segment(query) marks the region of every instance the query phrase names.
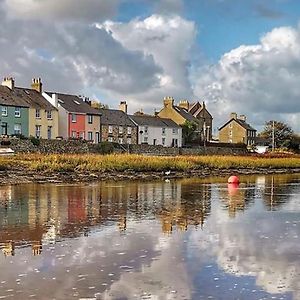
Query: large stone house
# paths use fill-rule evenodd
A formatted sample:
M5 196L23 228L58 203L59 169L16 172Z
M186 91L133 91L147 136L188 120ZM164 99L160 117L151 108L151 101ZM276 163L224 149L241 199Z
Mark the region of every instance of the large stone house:
M197 124L197 132L199 133L202 140L210 140L212 136L212 119L213 119L211 115L206 108L204 102L202 105L198 102L191 104L186 100L180 101L179 105L174 105L174 97L164 97L164 107L159 111L157 115L162 118L168 118L172 120L177 124L182 126L186 121L193 122Z
M1 134L6 135L21 134L27 137L32 136L45 139L55 139L58 135L58 110L47 101L46 101L42 95L42 84L40 79L34 79L30 88L15 87L15 83L13 78L5 78L2 83L0 90L1 118Z
M43 95L50 103L58 109L59 115L59 136L66 139L69 138L79 138L90 141L94 143L99 143L101 139L100 136L100 120L101 114L99 110L95 109L90 106L90 102L84 100L80 97L76 95L67 94L51 92L44 92Z
M182 147L182 128L170 119L160 118L156 116L142 115L133 115L129 117L133 120L133 121L138 127L138 144L161 145L165 147Z
M255 129L250 125L246 122L246 116L242 115L238 117L236 113L231 113L230 118L224 125L219 128L219 141L223 143L242 143L247 145L248 146L254 145L256 141L256 129Z
M127 114L127 106L126 102L121 102L119 110L111 109L100 108L99 111L101 114L101 141L113 142L121 144L137 144L138 127L130 118Z

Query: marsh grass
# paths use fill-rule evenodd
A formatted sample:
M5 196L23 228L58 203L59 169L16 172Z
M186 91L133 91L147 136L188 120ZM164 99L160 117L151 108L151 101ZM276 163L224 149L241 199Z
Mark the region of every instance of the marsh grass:
M40 154L19 154L12 157L6 157L0 158L0 169L4 170L19 167L34 171L49 172L63 172L80 171L84 172L88 171L93 172L116 171L120 172L130 170L138 172L149 171L164 171L168 170L179 171L197 170L206 168L209 169L236 169L240 168L247 169L270 168L274 169L281 168L300 168L300 156L286 157L267 157L245 156L181 156L171 157L149 156L126 154L95 155L93 154L79 155L63 154L65 155L57 154L44 155Z

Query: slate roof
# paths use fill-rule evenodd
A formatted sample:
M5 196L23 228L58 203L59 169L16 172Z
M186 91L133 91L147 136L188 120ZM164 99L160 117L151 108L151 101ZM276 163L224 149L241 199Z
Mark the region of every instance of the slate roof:
M145 126L162 127L166 127L179 128L180 126L170 119L156 117L154 116L140 115L142 116L133 115L128 116L136 123L140 126Z
M12 90L5 86L0 85L0 104L2 105L22 107L32 108L39 109L52 110L57 109L49 103L40 93L35 90L29 88L25 88L15 87Z
M185 109L178 106L174 106L175 110L185 119L189 121L198 123L199 121L198 119L194 117L191 113L187 112Z
M109 125L128 126L136 126L135 124L129 117L126 113L120 110L108 109L104 109L103 108L99 109L99 111L101 114L101 125Z
M52 94L56 94L58 97L58 103L66 110L71 113L79 113L97 115L101 115L101 114L98 109L96 109L92 107L86 102L82 100L79 96L75 95L66 94L51 92L45 92L52 98Z
M236 121L239 125L243 127L244 129L254 131L258 131L255 129L249 124L244 121L239 119L232 118L228 121L225 124L219 128L219 130L220 130L226 126L232 121Z
M27 107L28 109L29 105L28 102L25 101L24 96L23 94L17 93L15 89L13 90L9 89L8 87L0 85L0 104L3 105L8 106Z

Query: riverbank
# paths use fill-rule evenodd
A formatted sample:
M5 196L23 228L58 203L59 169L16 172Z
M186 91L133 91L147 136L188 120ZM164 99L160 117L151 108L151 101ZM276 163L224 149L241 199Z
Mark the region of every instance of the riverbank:
M221 176L236 174L261 174L284 173L300 173L300 156L280 157L233 156L188 156L166 157L158 157L134 155L63 155L19 154L19 155L8 157L0 157L0 184L15 184L36 182L37 183L65 183L88 182L102 180L145 180L196 177Z

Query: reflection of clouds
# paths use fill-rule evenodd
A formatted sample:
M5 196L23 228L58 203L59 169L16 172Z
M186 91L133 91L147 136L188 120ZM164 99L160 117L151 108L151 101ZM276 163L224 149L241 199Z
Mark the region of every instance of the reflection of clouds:
M256 201L254 209L242 217L231 220L227 217L222 219L222 224L217 222L221 209L216 207L211 217L207 223L207 230L206 235L218 233L218 238L206 242L200 241L195 234L191 242L201 244L198 247L212 257L216 257L218 265L227 273L237 276L255 276L257 285L261 286L266 292L274 294L296 291L295 299L300 299L300 285L299 281L300 277L299 244L299 216L296 214L288 214L280 213L274 214L255 210L260 204L260 200Z

